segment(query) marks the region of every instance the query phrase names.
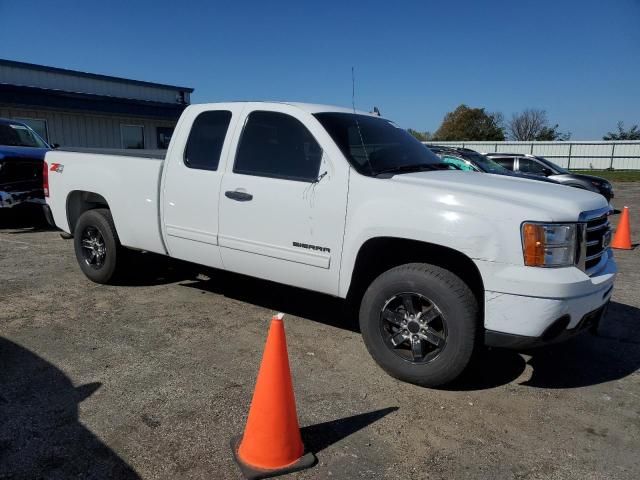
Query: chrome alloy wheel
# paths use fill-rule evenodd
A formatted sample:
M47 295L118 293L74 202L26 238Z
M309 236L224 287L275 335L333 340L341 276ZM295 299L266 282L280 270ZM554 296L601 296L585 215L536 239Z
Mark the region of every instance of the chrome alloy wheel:
M380 313L380 328L385 345L396 354L408 362L419 364L423 364L433 361L440 353L446 345L447 333L445 318L441 311L435 303L423 295L413 292L405 292L394 296L386 301Z
M103 236L97 228L93 226L87 226L82 233L81 240L82 252L85 263L95 269L99 269L103 266L107 252L106 245Z

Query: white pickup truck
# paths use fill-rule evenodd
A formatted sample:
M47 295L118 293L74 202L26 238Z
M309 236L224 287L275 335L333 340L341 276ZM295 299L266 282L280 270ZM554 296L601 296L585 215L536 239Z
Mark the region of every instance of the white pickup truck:
M510 177L451 170L418 141L387 119L338 107L292 103L240 102L188 106L179 120L165 158L152 158L53 151L46 154L45 191L49 221L74 237L76 257L87 278L104 284L127 272L125 249L147 251L349 299L359 305L359 323L367 348L382 368L399 379L432 387L452 381L468 366L475 348L484 345L522 348L563 339L598 323L611 296L616 268L609 246L609 206L601 195L564 186Z

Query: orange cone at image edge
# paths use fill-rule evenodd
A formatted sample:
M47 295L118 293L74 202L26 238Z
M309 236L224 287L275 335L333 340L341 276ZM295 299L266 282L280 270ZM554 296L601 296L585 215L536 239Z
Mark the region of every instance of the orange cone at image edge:
M283 314L277 314L272 319L256 383L253 397L244 433L240 441L236 438L232 439L232 447L235 458L246 478L252 479L263 478L291 472L310 467L315 463L315 457L310 453L305 454L299 427L288 357L284 327L282 319Z
M611 247L615 249L623 249L628 250L632 249L631 236L630 225L629 210L626 205L624 208L613 239L611 243Z

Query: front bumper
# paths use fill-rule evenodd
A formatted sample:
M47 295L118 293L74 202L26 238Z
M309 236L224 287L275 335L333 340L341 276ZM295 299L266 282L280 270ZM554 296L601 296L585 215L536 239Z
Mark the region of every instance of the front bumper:
M598 271L590 276L574 267L558 269L541 269L534 267L506 267L499 273L496 266L490 267L495 277L486 277L485 272L481 271L485 280L485 344L492 346L508 346L519 348L555 342L569 337L599 322L611 297L617 267L611 253L607 252L607 258Z
M486 346L516 349L525 349L537 347L567 340L587 330L596 332L600 323L606 314L609 302L607 301L604 305L591 312L583 316L576 326L570 329L566 327L570 321L570 316L564 315L549 325L540 337L525 336L493 331L491 330L485 330L484 342Z

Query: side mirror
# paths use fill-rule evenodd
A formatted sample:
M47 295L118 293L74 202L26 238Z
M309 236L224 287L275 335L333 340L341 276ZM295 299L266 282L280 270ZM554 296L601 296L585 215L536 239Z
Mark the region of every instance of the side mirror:
M543 175L547 177L553 174L553 171L548 168L544 168L543 171Z
M54 144L50 144L50 147L53 149L58 149L60 146L60 144L56 143L52 143Z

